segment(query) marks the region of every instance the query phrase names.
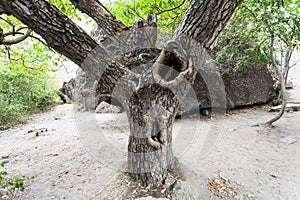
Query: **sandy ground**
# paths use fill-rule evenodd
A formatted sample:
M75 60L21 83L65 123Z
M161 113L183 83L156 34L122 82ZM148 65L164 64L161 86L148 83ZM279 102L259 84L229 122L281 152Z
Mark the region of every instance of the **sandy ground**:
M203 186L203 177L210 178L217 174L227 179L237 182L244 195L254 194L259 199L300 199L300 112L287 113L281 121L277 123L275 128L253 127L257 122L262 122L270 118L272 114L265 111L251 111L246 113L227 116L209 121L201 121L194 119L185 120L175 125L174 137L174 152L181 162L188 166L193 175L190 177L195 184ZM16 175L37 176L37 178L31 181L20 199L102 199L96 194L110 183L126 161L126 146L128 134L128 127L126 123L121 128L112 128L117 120L126 121L126 115L121 114L113 119L106 119L104 123L95 116L92 122L99 123L100 127L99 137L94 137L95 128L87 126L84 133L79 132L83 130L73 112L72 105L62 105L54 108L51 112L37 116L32 123L1 134L0 142L1 150L0 157L10 156L6 165L7 171ZM37 136L33 133L26 133L30 130L47 127L48 131ZM212 140L208 146L204 144L208 135L212 135L218 140ZM175 132L179 129L186 129L183 135ZM83 135L90 132L91 136L87 134L87 139L82 139ZM95 115L90 112L83 115Z
M73 105L68 104L58 106L46 113L35 116L31 123L17 128L0 133L0 161L6 161L6 171L17 176L37 176L37 178L26 182L27 186L25 192L16 194L12 199L36 199L40 200L53 199L102 199L100 193L107 185L111 183L126 161L126 148L129 130L126 114L105 114L83 113L77 112ZM293 200L300 199L300 112L287 112L283 119L276 123L274 128L253 125L270 119L275 114L263 109L216 117L212 120L186 119L175 123L174 130L174 153L185 166L187 171L194 186L206 191L203 199L208 198L208 181L216 175L220 176L237 183L240 191L237 199L288 199ZM292 73L295 88L289 92L289 100L295 102L300 102L300 66L293 68ZM48 130L36 136L34 132L28 133L28 131L43 128ZM211 199L219 199L211 195Z

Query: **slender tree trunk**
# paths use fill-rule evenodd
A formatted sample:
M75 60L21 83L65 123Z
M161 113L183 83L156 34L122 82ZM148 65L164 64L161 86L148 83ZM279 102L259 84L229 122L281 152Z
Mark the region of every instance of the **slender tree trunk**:
M284 114L286 109L287 100L287 96L286 89L285 80L283 76L283 74L280 69L279 66L276 65L274 55L274 35L271 36L270 49L270 54L272 62L272 66L277 70L277 74L278 74L280 79L281 89L279 99L280 97L282 102L281 104L281 108L278 114L274 117L265 123L267 125L271 125L275 122L279 120Z
M290 60L293 52L292 48L291 50L287 50L284 58L284 70L283 74L285 85L287 84L288 76L290 68Z
M275 122L279 120L284 114L286 109L287 101L286 87L284 78L281 72L280 71L279 67L275 66L277 69L278 74L280 75L280 80L281 88L280 95L279 93L281 100L281 108L278 114L274 117L265 123L267 125L271 125Z
M104 31L106 35L111 36L115 36L116 34L128 29L129 29L127 26L120 21L116 19L116 17L111 13L101 4L99 0L70 0L75 7L79 9L82 12L88 15L92 18L93 18L100 28Z

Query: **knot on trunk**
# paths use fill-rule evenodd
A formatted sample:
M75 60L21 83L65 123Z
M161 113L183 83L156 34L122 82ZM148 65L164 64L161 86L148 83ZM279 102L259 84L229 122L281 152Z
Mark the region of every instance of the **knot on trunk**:
M145 129L145 133L147 138L148 144L156 149L159 149L163 147L166 147L168 143L167 132L168 134L168 126L167 128L168 121L172 116L173 112L170 111L165 108L161 105L157 104L153 104L151 109L144 115Z

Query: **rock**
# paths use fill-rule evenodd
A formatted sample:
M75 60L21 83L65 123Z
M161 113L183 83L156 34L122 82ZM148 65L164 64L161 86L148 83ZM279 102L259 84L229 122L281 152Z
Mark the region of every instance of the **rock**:
M95 111L97 113L119 113L121 112L121 108L119 106L115 106L105 102L101 102L97 107Z
M0 162L1 163L5 164L9 163L9 159L1 159Z
M286 111L300 111L300 104L292 103L287 103L286 107ZM280 105L272 107L269 111L272 112L280 111L280 110L282 106L283 105Z
M156 198L149 196L147 197L143 197L135 199L137 200L169 200L166 198Z
M292 82L288 82L286 85L286 89L289 90L294 88L293 83Z
M172 190L174 186L174 185L176 182L177 181L173 178L167 178L165 181L165 182L164 186L167 191Z
M198 69L199 72L196 77L193 87L199 103L201 109L211 108L209 107L217 108L219 107L229 109L240 106L246 106L266 103L274 99L275 95L275 91L273 87L274 82L271 74L266 67L253 66L253 65L241 71L236 72L233 68L233 64L225 63L221 63L218 67L220 77L218 77L214 71L206 66L200 67Z
M6 195L7 195L7 190L3 188L0 188L0 199L2 197L4 199L3 197Z
M9 155L5 155L0 157L3 159L9 159Z
M174 186L172 196L172 200L197 200L201 199L197 190L187 182L186 181L178 180Z

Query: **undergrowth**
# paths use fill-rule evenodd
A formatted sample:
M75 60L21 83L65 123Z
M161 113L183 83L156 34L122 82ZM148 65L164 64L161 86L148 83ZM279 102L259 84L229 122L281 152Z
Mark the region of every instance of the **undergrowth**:
M0 128L3 129L9 128L21 123L25 123L29 119L29 115L45 110L55 103L56 95L57 91L53 85L49 81L49 77L48 73L49 69L40 67L28 67L20 65L7 65L0 68Z

